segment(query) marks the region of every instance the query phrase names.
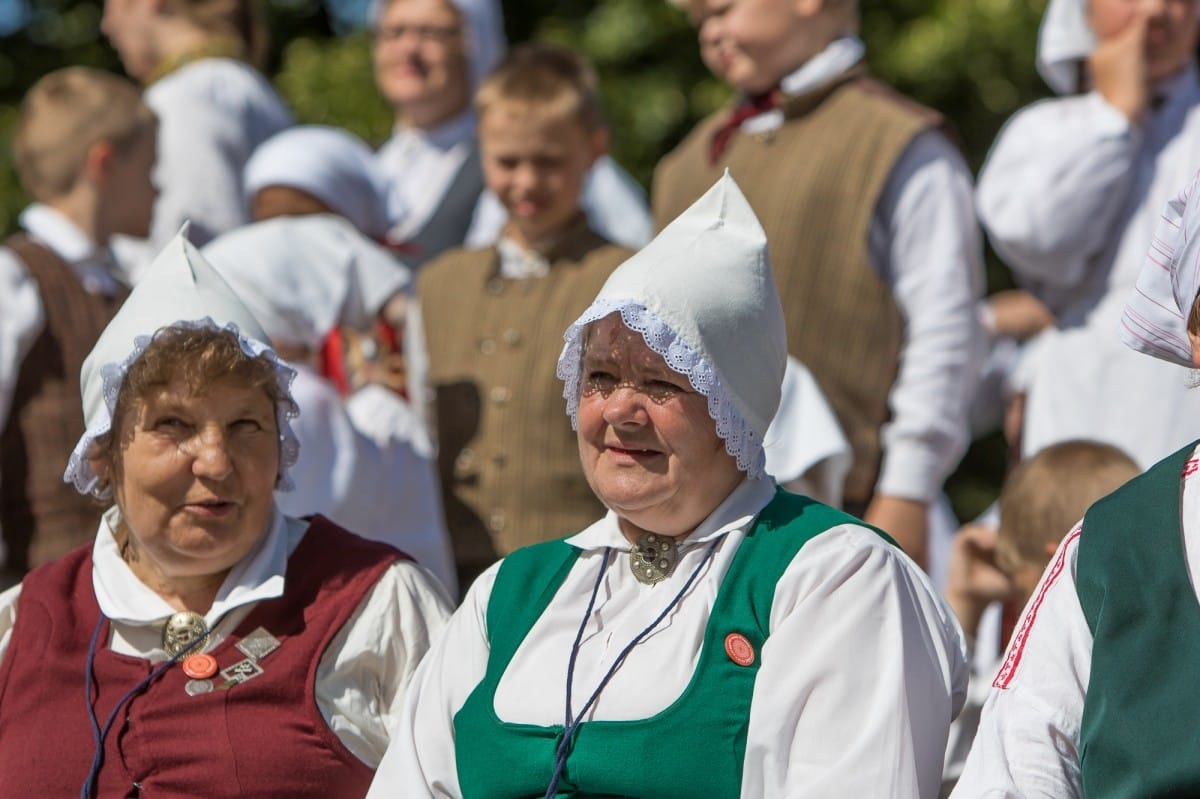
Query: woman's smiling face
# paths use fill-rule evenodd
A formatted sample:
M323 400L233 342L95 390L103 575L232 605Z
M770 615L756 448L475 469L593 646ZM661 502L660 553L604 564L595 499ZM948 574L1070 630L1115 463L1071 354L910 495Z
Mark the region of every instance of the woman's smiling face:
M623 531L632 539L642 530L676 537L692 532L744 478L726 449L707 410L707 398L693 389L686 377L672 370L660 356L648 348L640 334L627 328L615 313L592 324L584 345L577 421L579 450L585 475L596 496L620 517Z

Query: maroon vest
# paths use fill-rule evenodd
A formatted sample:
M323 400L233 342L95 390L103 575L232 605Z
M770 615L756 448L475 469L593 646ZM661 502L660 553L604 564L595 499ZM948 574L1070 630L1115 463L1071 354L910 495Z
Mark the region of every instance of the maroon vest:
M330 730L315 702L316 673L322 653L389 565L405 555L386 545L364 540L317 516L288 562L285 592L281 597L259 603L229 638L211 651L222 670L245 658L234 645L260 625L282 642L280 647L261 659L263 674L227 689L190 697L181 667L174 665L125 706L108 735L96 795L101 799L120 797L218 798L361 799L367 792L374 771L355 757ZM30 573L24 581L10 647L0 667L0 794L7 797L76 797L86 779L95 747L84 697L88 644L100 614L92 588L90 548L85 547ZM102 726L118 699L152 671L145 659L117 654L102 645L95 655L96 714ZM101 641L108 641L109 623L104 620Z
M67 263L45 247L19 234L4 243L18 256L38 285L46 324L21 365L7 422L0 428L0 520L7 549L7 569L14 577L60 556L95 536L103 506L93 498L82 496L62 479L70 454L84 431L80 384L81 364L129 292L123 289L113 298L88 293Z

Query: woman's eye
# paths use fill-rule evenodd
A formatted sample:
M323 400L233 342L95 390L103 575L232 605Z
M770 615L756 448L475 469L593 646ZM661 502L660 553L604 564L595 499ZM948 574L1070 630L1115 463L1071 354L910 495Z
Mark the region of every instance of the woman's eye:
M652 380L647 385L647 394L656 398L662 398L669 397L682 392L683 388L671 382L663 380Z
M253 432L263 429L262 425L258 420L250 418L236 420L233 425L236 430L247 432Z
M157 420L154 424L154 428L171 431L182 430L187 428L187 424L181 419L177 417L164 417Z
M587 374L585 390L594 391L611 391L617 384L617 377L610 373L601 371L592 371Z

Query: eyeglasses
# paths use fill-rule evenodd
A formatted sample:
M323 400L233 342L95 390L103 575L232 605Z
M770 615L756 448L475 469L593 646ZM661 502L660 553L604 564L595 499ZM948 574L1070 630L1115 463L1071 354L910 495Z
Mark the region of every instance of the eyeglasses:
M380 43L398 41L408 34L412 35L418 42L444 44L451 42L460 35L460 27L455 25L405 25L401 24L377 28L375 32L376 41Z

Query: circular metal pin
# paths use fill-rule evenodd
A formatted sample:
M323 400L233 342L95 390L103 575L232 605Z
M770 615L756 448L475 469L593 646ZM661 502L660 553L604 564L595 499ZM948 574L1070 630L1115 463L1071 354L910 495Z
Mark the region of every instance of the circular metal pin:
M214 688L213 682L209 679L191 679L185 685L185 692L191 696L197 696L211 692Z

